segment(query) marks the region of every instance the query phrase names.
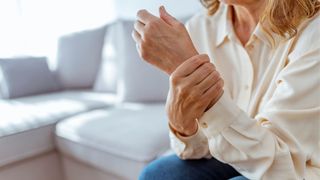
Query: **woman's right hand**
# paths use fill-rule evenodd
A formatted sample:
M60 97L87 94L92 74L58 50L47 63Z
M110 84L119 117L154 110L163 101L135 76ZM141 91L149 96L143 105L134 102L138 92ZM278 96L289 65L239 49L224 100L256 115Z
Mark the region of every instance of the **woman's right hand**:
M215 67L209 60L208 55L196 55L181 64L170 76L170 87L166 105L166 109L168 116L170 126L176 131L182 135L189 136L196 133L198 127L196 119L201 117L205 111L214 105L219 100L223 93L223 81Z

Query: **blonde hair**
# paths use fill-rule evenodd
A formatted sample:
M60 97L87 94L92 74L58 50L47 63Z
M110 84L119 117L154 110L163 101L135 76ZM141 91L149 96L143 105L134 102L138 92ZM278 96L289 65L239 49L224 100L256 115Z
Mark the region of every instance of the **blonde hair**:
M297 29L300 24L304 19L313 17L319 11L320 7L320 0L267 0L267 5L261 17L260 18L260 22L265 21L267 22L270 28L269 29L274 32L284 37L288 36L293 37L297 33ZM212 15L218 10L220 3L218 0L200 0L203 5L207 8L209 15Z

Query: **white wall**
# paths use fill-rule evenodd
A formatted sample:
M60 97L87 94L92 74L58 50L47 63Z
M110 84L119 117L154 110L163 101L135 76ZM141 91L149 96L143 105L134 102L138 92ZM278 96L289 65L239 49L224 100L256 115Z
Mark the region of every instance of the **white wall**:
M177 17L183 17L194 13L195 12L200 10L202 6L201 5L199 1L200 0L116 0L115 4L116 8L117 16L120 17L128 19L134 19L136 15L136 12L140 9L146 9L154 14L158 14L158 10L159 6L164 5L169 12L173 15Z
M136 18L136 12L140 9L146 9L158 15L158 6L165 5L170 13L178 17L183 17L192 14L202 8L198 0L0 0L0 57L19 55L45 55L54 59L56 43L57 38L62 35L77 31L98 27L119 18L132 19Z

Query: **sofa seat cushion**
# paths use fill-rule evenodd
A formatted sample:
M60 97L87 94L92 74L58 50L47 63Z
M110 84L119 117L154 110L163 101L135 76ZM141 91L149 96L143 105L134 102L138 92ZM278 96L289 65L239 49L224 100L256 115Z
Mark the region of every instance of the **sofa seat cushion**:
M56 122L63 119L80 113L99 108L103 108L110 107L114 99L111 95L80 91L69 91L65 92L61 92L36 96L22 98L11 100L0 100L0 166L4 165L48 151L54 149L53 136Z
M98 110L93 111L76 116L58 123L56 131L58 149L64 154L75 159L102 170L127 179L136 179L141 169L148 163L159 156L164 152L169 149L168 127L166 117L164 110L164 104L143 105L141 104L128 104L108 109Z

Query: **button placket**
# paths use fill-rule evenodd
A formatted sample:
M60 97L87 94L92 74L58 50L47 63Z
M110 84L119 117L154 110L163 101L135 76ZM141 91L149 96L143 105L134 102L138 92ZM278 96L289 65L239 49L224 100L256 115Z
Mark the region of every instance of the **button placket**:
M242 87L240 87L242 90L241 100L240 100L243 107L241 108L246 109L247 109L249 104L249 100L251 96L252 87L254 71L253 70L253 66L252 64L250 55L248 51L242 46L241 48L242 56L244 58L241 64L244 67L241 67L245 70L243 76L242 74L243 80L243 82ZM247 46L252 46L252 48L254 47L252 42Z

